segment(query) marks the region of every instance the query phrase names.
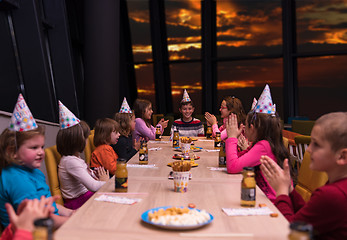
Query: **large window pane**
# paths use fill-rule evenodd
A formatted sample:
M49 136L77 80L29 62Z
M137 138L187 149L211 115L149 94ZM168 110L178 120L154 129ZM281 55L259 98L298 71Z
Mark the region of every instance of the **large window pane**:
M178 63L176 64L171 64L170 67L171 79L171 83L173 103L173 109L175 113L179 113L179 104L182 99L184 89L187 89L189 95L194 103L195 107L195 114L201 114L201 110L202 108L201 103L202 97L201 93L202 88L201 81L201 63Z
M347 56L328 56L326 57L306 58L298 59L298 73L299 95L299 114L302 116L307 116L311 119L315 120L320 116L326 113L336 111L347 111L347 99L346 95L347 83L346 78L347 72L346 68Z
M143 98L151 101L153 105L153 110L156 114L156 105L155 92L155 88L153 72L153 64L137 64L136 66L135 64L135 69L137 85L138 98Z
M346 50L347 46L347 19L346 15L347 5L347 0L331 0L327 1L305 0L297 0L296 3L297 29L297 34L298 52L322 51L343 49Z
M149 0L128 0L127 3L128 11L132 42L134 59L135 62L152 61L152 52L151 39L149 19L150 19L149 10Z
M269 0L265 1L253 0L217 0L217 57L224 57L248 55L277 54L281 53L282 49L282 9L280 0Z
M201 2L196 0L175 1L171 0L166 0L165 2L167 35L169 56L169 60L176 60L199 59L201 58Z
M263 60L251 60L228 62L222 62L218 63L218 102L220 103L225 96L234 96L240 99L242 102L246 112L249 111L254 97L258 99L264 88L266 83L269 84L273 101L277 108L278 113L283 117L283 78L282 59L267 59Z

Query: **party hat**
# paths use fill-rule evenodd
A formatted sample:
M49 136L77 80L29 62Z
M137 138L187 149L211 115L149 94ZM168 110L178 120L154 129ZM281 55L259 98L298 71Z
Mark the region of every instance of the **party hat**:
M25 101L22 95L23 94L19 94L16 105L13 112L10 123L9 130L17 131L20 132L32 130L37 128L37 125Z
M59 105L59 115L60 129L65 129L73 126L78 124L80 121L72 112L61 103L61 101L58 101Z
M132 113L132 112L127 102L125 96L121 106L119 113Z
M253 102L251 106L251 111L254 110L255 106L257 105L257 101L255 97L253 100Z
M267 83L261 95L258 100L257 104L255 108L255 112L259 113L274 114L275 114L276 110L274 106L273 105L272 99L269 87Z
M185 88L183 95L183 97L181 101L182 102L191 102L191 100Z

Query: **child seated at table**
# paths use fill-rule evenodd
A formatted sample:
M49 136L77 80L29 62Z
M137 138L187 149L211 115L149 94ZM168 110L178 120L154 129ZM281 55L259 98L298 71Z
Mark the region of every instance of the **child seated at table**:
M20 203L25 199L39 199L43 196L48 197L52 197L44 175L39 169L45 157L44 147L45 139L45 130L43 126L38 126L35 121L22 95L20 94L10 122L10 126L3 131L0 136L0 218L2 226L6 227L9 223L9 218L5 208L5 203L10 203L16 211ZM66 208L58 204L52 203L55 209L52 217L57 228L66 221L68 216L72 215L72 210Z
M115 114L115 120L119 123L120 127L120 136L116 145L111 145L118 156L120 158L126 159L127 161L131 159L137 152L140 148L140 143L141 139L134 139L134 143L133 145L132 133L135 129L135 114L131 110L125 98L124 99L121 108L119 112Z
M155 136L156 128L152 126L150 122L153 112L152 108L152 104L150 101L143 99L136 99L134 105L134 110L136 118L135 120L136 122L133 138L138 140L142 138L146 141L151 140L155 140ZM166 120L162 119L158 122L157 127L159 126L162 134L164 132L164 128L166 128L169 120Z
M192 114L193 114L195 109L193 103L186 90L184 90L183 97L180 103L180 107L179 110L182 115L182 118L178 119L175 120L172 125L171 132L171 137L172 137L175 129L179 130L179 135L182 136L191 136L195 137L199 136L204 136L204 127L200 120L193 117Z
M256 182L259 187L271 201L274 201L276 197L276 193L264 177L262 172L259 168L261 155L268 155L272 160L282 166L284 159L289 157L289 153L287 149L283 144L282 133L282 129L280 119L272 102L269 86L267 84L258 101L257 105L254 110L249 112L246 118L245 127L242 123L239 127L237 116L233 113L227 118L226 125L226 129L228 137L225 142L226 146L226 157L227 173L238 173L242 171L244 167L255 167L255 174ZM238 142L238 138L242 131L245 131L245 135L252 144L252 145L242 152L238 152L237 146Z
M118 156L110 145L112 144L116 144L120 135L120 129L119 125L115 120L108 118L104 118L102 119L98 119L95 124L94 133L94 144L96 148L92 153L91 158L91 167L94 168L103 167L108 170L111 178L115 174Z
M221 106L219 110L221 114L221 118L223 119L223 124L222 126L218 128L218 123L217 119L214 115L207 112L205 114L205 118L209 126L212 126L213 136L215 136L217 131L221 133L221 140L223 140L227 139L227 134L225 124L226 121L232 112L233 113L237 116L238 125L243 124L245 124L246 115L241 100L233 96L228 96L223 99ZM239 150L244 150L250 145L247 139L242 132L238 138L238 142Z
M264 155L261 160L262 163L261 168L266 178L270 184L276 191L276 198L274 203L289 222L298 221L306 222L312 225L317 235L317 239L347 239L347 135L347 112L336 112L324 115L316 121L311 133L311 142L306 150L311 154L311 158L310 169L316 171L323 171L327 173L328 177L328 182L323 186L315 190L312 194L310 200L306 203L298 192L292 187L288 161L286 159L283 165L283 170L270 159Z
M60 129L57 134L56 141L57 149L61 156L62 156L58 167L58 173L61 193L64 200L64 206L70 209L77 209L85 203L109 178L108 171L105 171L103 167L95 169L95 174L88 166L84 160L80 157L80 153L85 149L86 141L90 133L90 129L87 123L83 121L81 121L59 101L60 119Z

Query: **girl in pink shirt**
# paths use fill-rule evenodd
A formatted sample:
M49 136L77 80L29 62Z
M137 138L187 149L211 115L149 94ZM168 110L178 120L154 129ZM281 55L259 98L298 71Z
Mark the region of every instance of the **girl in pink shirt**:
M136 99L136 100L134 104L134 110L136 118L136 123L133 138L137 140L141 138L145 139L146 141L155 139L155 133L156 129L155 127L151 125L151 120L153 112L152 108L152 104L150 101L143 99ZM162 133L164 132L164 128L166 128L169 120L165 121L166 120L162 119L157 124L160 128Z
M226 121L226 129L228 137L226 140L226 164L228 173L238 173L242 171L244 167L255 167L256 182L259 187L271 201L274 201L276 197L276 193L264 177L263 174L259 168L261 156L266 155L270 157L274 161L282 167L284 159L289 157L288 151L283 144L282 129L280 119L276 114L258 113L253 111L253 112L248 113L246 120L246 125L241 124L239 127L237 117L235 114L231 114ZM252 144L245 150L241 152L237 151L238 138L242 131L245 131L245 135Z

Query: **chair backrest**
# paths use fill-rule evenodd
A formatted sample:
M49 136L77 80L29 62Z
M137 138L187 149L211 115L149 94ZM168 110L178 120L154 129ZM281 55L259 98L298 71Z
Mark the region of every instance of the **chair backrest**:
M87 140L86 145L84 150L85 162L86 162L88 166L90 166L91 156L92 153L95 149L96 148L94 144L94 130L91 130L91 132Z
M310 135L311 133L311 131L314 125L315 121L303 120L292 120L292 131L298 133L305 135Z
M299 135L294 137L294 140L296 144L296 150L297 156L300 162L302 162L304 154L306 150L306 149L310 143L312 137L304 135Z
M323 186L328 180L328 175L324 172L322 172L314 171L309 168L311 160L310 153L306 151L300 168L297 180L297 185L295 186L295 190L301 195L306 202L310 199L312 192L319 187Z
M62 205L64 204L60 189L60 187L58 175L58 167L61 157L62 156L58 153L56 145L50 147L45 149L45 163L49 182L49 186L51 193L52 196L58 195L61 197L56 202Z
M164 118L164 114L153 114L152 117L153 121L153 125L156 126L157 124L160 120L160 119Z

